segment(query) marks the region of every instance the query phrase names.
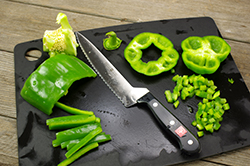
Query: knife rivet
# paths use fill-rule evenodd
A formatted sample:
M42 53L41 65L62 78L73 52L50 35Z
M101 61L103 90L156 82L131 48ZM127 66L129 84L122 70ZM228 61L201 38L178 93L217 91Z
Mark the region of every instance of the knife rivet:
M157 107L158 105L157 101L156 103L155 101L153 104L153 107Z
M170 126L171 124L173 126L175 123L174 119L173 121L172 119L170 122Z
M193 143L193 140L188 140L187 144L188 143L190 145L194 144Z

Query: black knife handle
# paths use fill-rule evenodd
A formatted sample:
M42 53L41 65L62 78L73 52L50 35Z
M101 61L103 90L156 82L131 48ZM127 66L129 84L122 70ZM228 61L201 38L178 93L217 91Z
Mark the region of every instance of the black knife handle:
M166 108L149 92L150 93L148 93L138 100L138 103L146 103L156 118L163 126L178 142L181 150L187 154L194 154L200 152L200 144L198 140L181 122Z

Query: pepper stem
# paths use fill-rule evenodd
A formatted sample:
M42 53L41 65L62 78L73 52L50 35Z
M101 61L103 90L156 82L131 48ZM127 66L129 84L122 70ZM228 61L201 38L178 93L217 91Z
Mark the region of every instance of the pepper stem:
M103 41L103 45L106 50L114 50L120 47L122 40L118 38L115 32L113 31L109 31L111 32L106 33L107 39L106 37Z
M109 39L109 44L112 45L116 45L117 41L117 36L115 32L111 31L112 32L108 32L106 35Z

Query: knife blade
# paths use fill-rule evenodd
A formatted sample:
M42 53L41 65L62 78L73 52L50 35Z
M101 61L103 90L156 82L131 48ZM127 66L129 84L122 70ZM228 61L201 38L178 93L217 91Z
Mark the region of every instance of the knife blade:
M81 49L92 66L97 73L105 83L113 92L120 100L124 105L125 107L129 107L134 105L138 103L143 103L147 105L152 112L155 117L165 130L167 132L174 138L176 139L179 144L180 149L187 154L194 154L200 152L201 148L199 141L170 111L153 96L147 88L133 87L122 75L96 47L84 36L80 33L76 31L76 36Z

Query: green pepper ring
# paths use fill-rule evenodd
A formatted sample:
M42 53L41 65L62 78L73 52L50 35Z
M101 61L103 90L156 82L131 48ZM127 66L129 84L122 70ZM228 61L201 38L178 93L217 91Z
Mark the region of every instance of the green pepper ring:
M212 74L217 71L217 70L220 66L221 62L225 60L229 54L231 50L231 48L225 40L220 37L216 36L206 36L202 37L196 36L191 36L182 41L181 46L183 50L182 57L184 63L187 67L188 68L198 74Z
M152 76L171 70L177 63L179 58L179 54L178 53L174 48L172 43L169 39L162 35L156 33L144 32L143 32L134 37L133 39L124 50L124 55L125 59L129 62L132 68L138 72L144 74L148 76ZM142 51L143 49L147 49L151 44L153 44L162 51L161 56L155 61L144 62L141 60L142 56Z

